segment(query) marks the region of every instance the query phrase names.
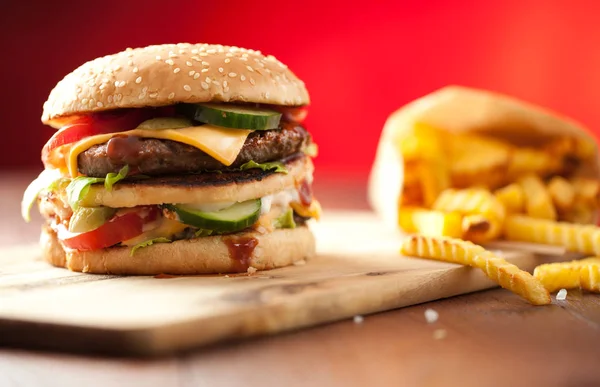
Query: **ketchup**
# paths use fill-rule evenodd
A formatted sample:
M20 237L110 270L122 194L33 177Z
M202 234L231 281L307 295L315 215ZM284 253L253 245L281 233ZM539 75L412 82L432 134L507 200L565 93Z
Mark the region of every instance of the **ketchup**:
M108 140L106 154L113 164L132 165L136 165L139 158L143 150L141 137L135 136L116 136Z
M232 237L224 239L224 243L227 245L229 253L230 258L235 261L236 268L240 271L245 271L249 268L252 255L255 248L258 244L258 240L256 238L248 236L241 237L236 238Z

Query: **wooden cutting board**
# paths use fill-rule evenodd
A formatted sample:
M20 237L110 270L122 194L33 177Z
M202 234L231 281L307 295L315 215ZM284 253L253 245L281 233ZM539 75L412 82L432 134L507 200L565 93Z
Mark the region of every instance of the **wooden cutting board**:
M81 274L50 266L40 260L37 245L0 250L0 345L29 346L63 350L143 355L153 355L173 352L221 341L275 333L415 304L483 289L495 286L480 271L454 265L399 256L400 236L382 227L373 214L365 212L333 212L325 215L321 222L313 225L318 241L318 256L305 264L248 275L224 276L192 276L163 279L151 277L127 277ZM529 271L543 260L529 253L504 252L506 258Z

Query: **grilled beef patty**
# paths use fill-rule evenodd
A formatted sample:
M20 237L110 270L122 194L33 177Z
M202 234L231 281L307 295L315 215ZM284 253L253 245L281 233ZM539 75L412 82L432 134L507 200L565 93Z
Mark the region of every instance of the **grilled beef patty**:
M202 151L189 145L168 140L133 137L116 137L103 144L95 145L78 155L78 169L81 174L92 177L105 177L107 173L117 172L125 165L129 165L130 171L146 175L158 175L191 173L205 171L225 170L238 167L251 160L260 163L279 160L299 152L310 142L310 135L305 129L297 124L282 123L279 129L263 131L259 130L252 132L247 138L242 149L234 162L231 166L226 166Z

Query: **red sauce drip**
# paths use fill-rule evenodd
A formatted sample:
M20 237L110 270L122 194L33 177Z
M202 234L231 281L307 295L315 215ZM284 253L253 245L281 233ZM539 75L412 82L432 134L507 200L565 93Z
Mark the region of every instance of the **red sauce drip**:
M312 186L305 180L304 179L298 188L298 192L300 201L303 205L308 206L312 203L313 199L313 195Z
M159 279L166 279L177 278L177 276L172 275L168 274L160 273L162 274L155 275L154 278Z
M130 165L136 165L139 158L143 150L142 145L143 143L140 137L136 136L116 136L108 140L106 154L113 164Z
M245 271L249 268L250 264L250 260L253 252L255 248L258 244L258 240L256 238L248 236L234 238L234 237L224 239L224 243L227 245L229 253L230 258L236 262L236 269L239 271Z

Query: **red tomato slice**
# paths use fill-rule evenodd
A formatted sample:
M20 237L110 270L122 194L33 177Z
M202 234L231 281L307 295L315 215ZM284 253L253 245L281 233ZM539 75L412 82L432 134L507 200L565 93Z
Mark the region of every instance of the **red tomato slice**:
M58 237L65 246L69 248L81 251L95 250L109 247L121 242L135 237L143 233L144 224L151 221L155 220L158 215L158 209L155 207L144 207L139 210L133 210L120 215L115 216L98 228L88 232L80 233L72 233L62 224L58 225Z
M80 117L64 126L50 138L43 148L42 153L42 160L46 166L60 168L64 162L64 152L56 151L61 146L74 143L84 138L100 134L112 133L116 132L127 131L136 128L140 123L153 117L160 117L173 115L175 111L173 107L166 107L157 109L131 109L105 112L92 114L87 116Z
M305 120L309 110L305 107L290 107L273 105L272 107L273 109L282 113L282 117L283 121L301 123Z

